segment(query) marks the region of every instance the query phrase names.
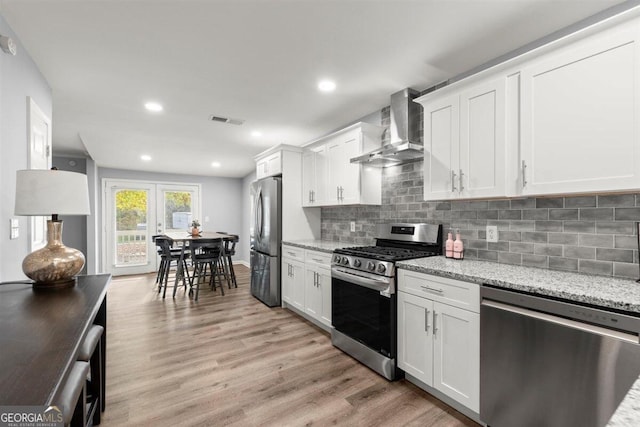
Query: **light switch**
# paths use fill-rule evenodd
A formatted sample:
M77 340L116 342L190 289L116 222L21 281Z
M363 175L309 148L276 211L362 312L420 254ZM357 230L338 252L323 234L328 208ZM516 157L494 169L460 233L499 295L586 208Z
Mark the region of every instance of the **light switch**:
M355 232L356 230L356 225L355 221L351 221L350 224L350 230L351 232Z
M19 236L19 220L16 218L11 218L10 221L10 239L17 239Z

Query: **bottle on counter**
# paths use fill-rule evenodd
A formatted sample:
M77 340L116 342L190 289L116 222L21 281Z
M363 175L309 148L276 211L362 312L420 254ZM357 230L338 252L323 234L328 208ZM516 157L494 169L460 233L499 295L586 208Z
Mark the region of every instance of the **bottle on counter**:
M453 258L454 244L453 236L453 232L450 228L448 234L447 239L445 245L445 257L449 258Z
M463 243L461 239L460 232L459 230L456 230L456 238L454 242L453 243L453 258L456 259L462 260L464 257L464 248Z

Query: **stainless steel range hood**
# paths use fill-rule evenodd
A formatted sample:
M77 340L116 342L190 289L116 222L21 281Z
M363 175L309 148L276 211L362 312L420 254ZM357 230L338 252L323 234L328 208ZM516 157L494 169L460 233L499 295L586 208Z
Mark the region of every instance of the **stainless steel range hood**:
M391 95L390 118L390 142L380 148L373 151L351 159L351 163L363 163L371 166L384 167L396 165L408 161L423 158L423 144L419 142L419 117L422 107L413 101L419 94L416 90L407 88Z

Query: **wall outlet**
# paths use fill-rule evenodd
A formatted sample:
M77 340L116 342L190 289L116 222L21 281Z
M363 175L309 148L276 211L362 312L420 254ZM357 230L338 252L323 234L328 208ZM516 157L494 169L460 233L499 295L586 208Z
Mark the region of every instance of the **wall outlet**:
M486 241L489 242L498 242L498 233L497 226L486 226Z
M356 230L356 225L355 221L351 221L350 224L350 230L351 232L355 232Z

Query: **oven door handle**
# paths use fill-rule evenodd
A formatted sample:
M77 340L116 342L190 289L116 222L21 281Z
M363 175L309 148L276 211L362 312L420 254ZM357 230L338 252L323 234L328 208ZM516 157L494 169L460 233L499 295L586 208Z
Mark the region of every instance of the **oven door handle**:
M347 273L335 267L332 267L331 272L332 277L374 290L379 291L383 296L390 297L390 293L395 293L395 289L393 289L392 284L387 278L383 279L375 279L353 274Z

